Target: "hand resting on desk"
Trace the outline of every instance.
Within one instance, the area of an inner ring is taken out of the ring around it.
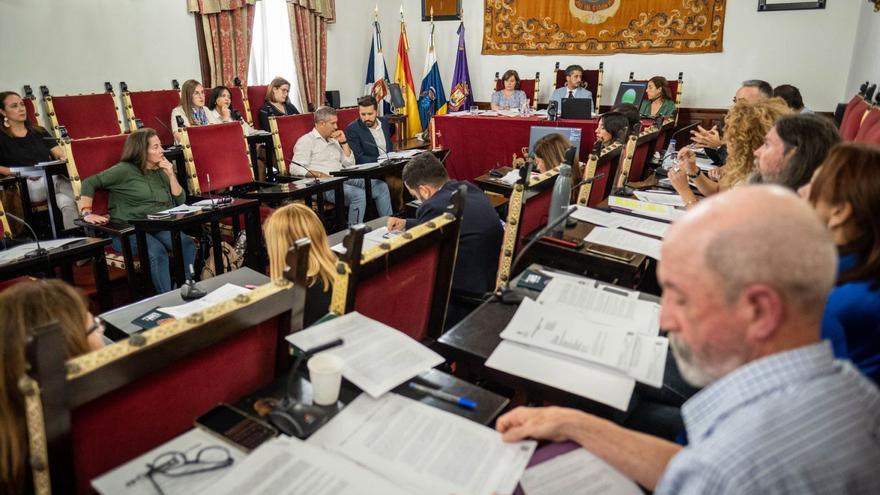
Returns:
[[[103,225],[109,223],[109,218],[105,216],[99,215],[92,213],[90,213],[82,217],[83,220],[88,223],[98,225]]]

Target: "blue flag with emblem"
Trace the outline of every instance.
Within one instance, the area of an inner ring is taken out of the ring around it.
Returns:
[[[435,115],[447,114],[447,103],[444,89],[435,53],[434,38],[434,25],[432,20],[429,37],[428,48],[425,64],[425,74],[422,80],[418,99],[420,119],[423,130],[427,128],[431,119]]]

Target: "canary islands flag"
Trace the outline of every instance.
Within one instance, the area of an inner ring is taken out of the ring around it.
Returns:
[[[434,42],[434,26],[432,22],[429,38],[428,49],[425,64],[425,75],[422,81],[419,96],[419,111],[421,122],[421,126],[423,130],[427,128],[433,115],[447,114],[447,108],[446,96],[436,58]]]
[[[412,74],[409,62],[408,52],[409,48],[408,39],[404,22],[401,22],[401,29],[398,47],[396,67],[394,80],[400,87],[405,103],[404,107],[397,110],[406,116],[406,121],[407,139],[414,137],[420,133],[421,125],[418,103],[416,97]]]

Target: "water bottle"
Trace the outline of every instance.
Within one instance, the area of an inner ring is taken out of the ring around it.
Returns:
[[[520,109],[521,115],[527,117],[531,115],[531,107],[528,99],[526,99],[523,103]]]
[[[676,141],[673,137],[670,141],[663,158],[662,167],[667,170],[673,167],[677,160]]]
[[[558,175],[553,189],[548,216],[548,224],[553,222],[566,212],[570,202],[572,186],[571,177],[571,167],[567,164],[562,163],[558,168]],[[551,231],[552,236],[557,237],[561,236],[565,226],[564,222]]]

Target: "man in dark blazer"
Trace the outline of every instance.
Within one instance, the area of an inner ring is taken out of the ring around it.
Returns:
[[[404,230],[426,222],[442,214],[450,202],[452,194],[463,183],[467,188],[459,238],[459,245],[452,285],[453,291],[467,295],[479,296],[494,289],[503,232],[501,220],[482,190],[468,182],[450,180],[442,163],[431,152],[423,152],[410,160],[403,170],[403,182],[408,191],[421,202],[415,219],[390,218],[387,225],[389,230]]]
[[[353,121],[345,129],[346,138],[353,153],[357,164],[377,162],[386,158],[388,153],[393,150],[392,131],[391,126],[387,120],[378,116],[378,103],[374,96],[368,95],[358,99],[359,119]],[[387,175],[383,178],[388,185],[394,211],[401,211],[403,204],[403,185],[399,176],[393,175]]]

